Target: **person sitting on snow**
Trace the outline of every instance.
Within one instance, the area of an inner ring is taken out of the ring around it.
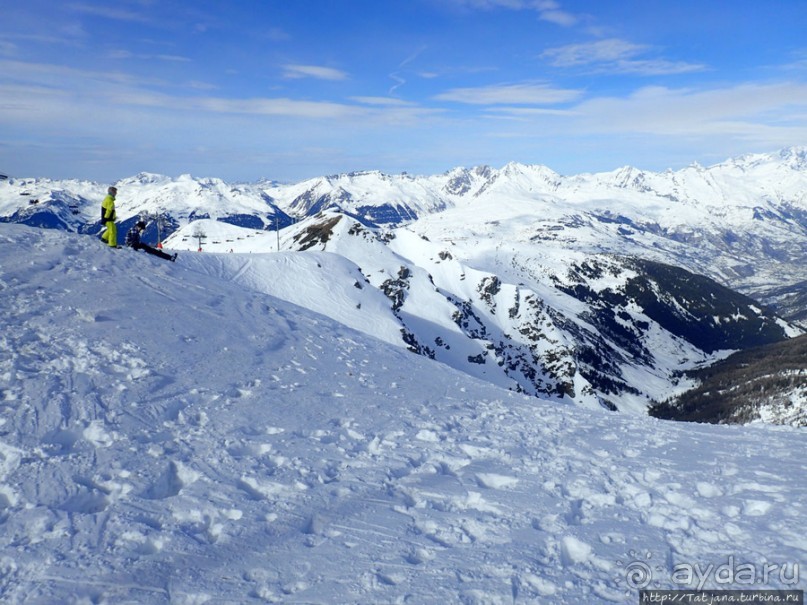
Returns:
[[[141,242],[141,236],[146,227],[146,223],[140,219],[127,233],[125,241],[126,245],[136,250],[143,250],[148,253],[167,260],[176,261],[177,254],[170,255],[156,248],[150,246]]]

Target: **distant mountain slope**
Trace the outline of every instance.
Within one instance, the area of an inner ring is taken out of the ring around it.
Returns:
[[[760,300],[765,300],[769,307],[778,314],[807,328],[807,280],[793,284],[779,285],[773,284],[768,288],[758,291],[757,295]]]
[[[601,333],[620,333],[629,317],[627,306],[639,307],[646,316],[671,334],[687,341],[706,353],[730,349],[743,349],[782,340],[787,334],[781,321],[760,309],[755,301],[718,284],[711,279],[673,266],[637,258],[628,258],[622,261],[624,268],[635,272],[618,288],[608,287],[597,290],[590,287],[587,282],[592,279],[601,280],[607,271],[614,277],[618,277],[621,270],[593,259],[573,266],[574,282],[570,285],[557,281],[559,289],[590,305],[592,317],[601,312],[605,313],[596,320]],[[613,315],[615,307],[622,310]]]
[[[700,383],[696,388],[670,400],[654,405],[650,410],[651,415],[661,418],[699,422],[722,423],[745,423],[758,420],[780,424],[790,424],[796,426],[807,426],[807,334],[797,338],[739,352],[709,367],[692,372],[690,376]]]

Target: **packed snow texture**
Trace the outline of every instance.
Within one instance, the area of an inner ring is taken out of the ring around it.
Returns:
[[[720,566],[779,569],[751,588],[805,588],[798,569],[807,551],[807,476],[803,431],[785,427],[734,427],[679,424],[558,404],[516,394],[482,382],[289,303],[235,284],[219,264],[206,272],[125,249],[111,251],[90,237],[0,224],[0,587],[3,603],[533,603],[636,603],[638,587],[749,588],[712,572]],[[298,272],[299,289],[307,288],[302,265],[278,269]]]

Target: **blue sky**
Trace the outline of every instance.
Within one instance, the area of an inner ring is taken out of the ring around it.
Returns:
[[[0,27],[0,172],[16,176],[76,177],[109,182],[144,171],[174,176],[185,173],[248,181],[264,177],[289,182],[316,176],[358,170],[436,174],[457,166],[502,165],[510,161],[546,165],[563,174],[612,170],[627,164],[650,170],[676,169],[696,161],[706,165],[737,155],[807,143],[807,1],[795,0],[265,0],[223,2],[172,0],[28,0],[4,7]]]

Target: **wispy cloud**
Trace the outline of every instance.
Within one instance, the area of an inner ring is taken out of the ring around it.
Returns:
[[[406,103],[386,102],[380,98],[363,98],[352,103],[345,103],[322,101],[312,101],[280,97],[267,97],[244,99],[237,99],[218,97],[182,97],[141,91],[131,97],[127,94],[115,100],[118,105],[137,105],[149,107],[157,107],[177,111],[199,111],[211,114],[226,114],[246,116],[280,117],[312,121],[323,121],[331,125],[361,124],[365,126],[376,119],[382,124],[413,122],[442,112],[437,110]]]
[[[206,91],[215,90],[219,88],[218,86],[210,83],[196,80],[190,80],[185,84],[190,88],[196,90],[201,90]]]
[[[413,106],[414,104],[400,99],[389,97],[365,96],[358,96],[354,97],[351,97],[351,100],[362,104],[378,106],[389,106],[404,107]]]
[[[646,51],[648,46],[631,43],[618,39],[606,39],[588,43],[566,45],[549,49],[543,52],[540,57],[547,60],[554,66],[565,67],[605,62],[613,62],[632,58]]]
[[[340,119],[356,115],[358,112],[355,106],[337,103],[318,101],[306,101],[284,98],[228,99],[224,98],[209,97],[205,98],[168,98],[164,105],[171,108],[186,107],[204,110],[208,112],[250,115],[277,116],[322,119]]]
[[[632,43],[621,39],[612,38],[586,43],[567,45],[548,49],[539,56],[554,66],[563,68],[584,66],[610,72],[640,75],[667,75],[702,71],[707,68],[701,64],[671,61],[664,59],[645,59],[639,58],[652,50],[650,46]]]
[[[503,8],[519,10],[524,8],[527,3],[523,0],[444,0],[444,2],[460,7],[473,9],[488,10],[499,8]]]
[[[532,119],[545,116],[566,117],[574,117],[578,113],[574,110],[545,108],[525,107],[492,107],[487,109],[488,113],[492,115],[498,115],[521,119],[523,120]]]
[[[85,91],[89,88],[94,91],[90,98],[111,111],[113,107],[139,106],[172,110],[202,110],[208,112],[253,115],[279,115],[314,118],[342,118],[357,112],[356,106],[329,102],[301,101],[285,98],[257,98],[237,99],[210,97],[180,96],[155,92],[152,88],[162,85],[168,91],[167,82],[148,80],[117,71],[90,71],[49,64],[39,64],[0,60],[0,70],[21,82],[25,86],[44,87],[81,103],[87,102]]]
[[[156,78],[136,76],[122,71],[116,71],[90,70],[55,64],[8,60],[0,60],[0,73],[12,81],[55,89],[62,89],[70,93],[80,93],[96,85],[156,86],[169,84]]]
[[[807,49],[801,49],[791,53],[792,60],[779,67],[779,69],[790,71],[795,70],[807,70]]]
[[[286,41],[291,40],[291,35],[283,29],[276,27],[271,27],[264,32],[263,36],[264,38],[273,42],[282,42]]]
[[[108,57],[112,59],[118,59],[122,60],[133,59],[150,61],[155,60],[170,62],[191,62],[191,59],[187,57],[175,55],[161,54],[152,54],[134,53],[127,50],[120,49],[118,50],[114,50],[108,53]]]
[[[309,65],[291,64],[283,65],[284,73],[284,77],[289,79],[310,78],[335,81],[342,80],[346,80],[349,75],[345,72],[337,69],[326,67]]]
[[[387,97],[354,97],[348,102],[336,102],[321,100],[304,100],[282,97],[239,97],[182,95],[167,81],[136,76],[119,71],[94,71],[43,63],[35,63],[0,59],[0,72],[7,75],[10,83],[0,87],[0,122],[38,120],[47,115],[62,122],[68,112],[73,111],[90,119],[99,112],[111,115],[123,115],[135,108],[182,114],[186,117],[202,113],[241,116],[270,116],[349,123],[358,119],[364,124],[376,119],[383,123],[403,123],[442,113],[443,109],[429,108]],[[209,91],[215,87],[205,83],[191,82],[185,86],[190,91]]]
[[[146,23],[152,21],[149,16],[141,12],[120,7],[82,3],[71,3],[66,7],[77,13],[99,17],[106,18],[111,20]]]
[[[629,74],[649,76],[666,75],[672,75],[705,71],[709,68],[703,64],[683,62],[681,61],[670,61],[662,59],[652,59],[650,60],[642,60],[620,61],[614,64],[611,71],[615,73]]]
[[[643,87],[625,95],[613,96],[592,96],[556,107],[497,104],[485,106],[479,114],[494,124],[485,134],[492,140],[522,140],[530,142],[524,153],[547,145],[573,147],[575,141],[582,147],[592,145],[598,149],[602,141],[615,148],[623,145],[662,150],[679,146],[686,149],[747,149],[749,145],[769,149],[795,144],[807,138],[807,84],[795,81],[757,83],[749,82],[705,88],[673,88],[657,86]],[[512,155],[519,153],[515,145],[499,152]],[[497,102],[508,97],[503,92],[493,97]]]
[[[541,19],[561,26],[570,27],[575,25],[580,21],[579,17],[567,11],[561,9],[560,5],[553,0],[536,0],[532,2],[534,10],[537,10]]]
[[[605,127],[667,134],[688,132],[702,134],[712,128],[723,129],[727,123],[751,122],[764,123],[782,122],[795,112],[803,111],[807,106],[807,84],[788,82],[765,84],[745,84],[708,90],[674,89],[658,86],[642,88],[625,98],[601,98],[588,100],[580,104],[577,109]]]
[[[581,19],[576,15],[563,9],[556,0],[442,0],[456,6],[467,9],[486,10],[502,9],[535,11],[541,20],[567,27],[576,25]]]
[[[61,24],[57,33],[50,31],[46,33],[19,32],[0,34],[0,54],[12,55],[25,55],[26,48],[32,45],[39,47],[56,45],[71,46],[80,46],[86,34],[80,26],[75,24]]]
[[[652,169],[662,169],[674,163],[715,156],[721,159],[752,149],[770,150],[800,144],[807,139],[807,84],[799,82],[770,82],[765,84],[747,82],[738,84],[701,88],[644,87],[624,96],[594,96],[558,111],[527,107],[485,107],[484,113],[489,125],[485,131],[488,153],[498,152],[502,158],[529,157],[542,153],[562,164],[561,158],[576,164],[575,170],[610,169],[619,164],[630,163]]]
[[[11,42],[6,40],[0,39],[0,55],[10,56],[16,54],[18,49],[17,45]]]
[[[579,98],[582,94],[580,90],[554,88],[546,84],[540,83],[521,83],[464,88],[456,88],[437,95],[436,100],[457,102],[466,104],[481,105],[549,105],[573,101]]]

